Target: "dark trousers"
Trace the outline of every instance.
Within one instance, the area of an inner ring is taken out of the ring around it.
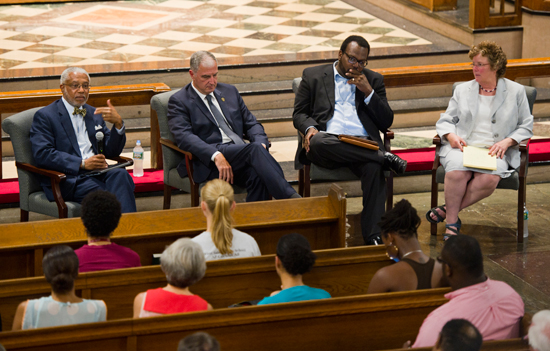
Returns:
[[[385,211],[386,185],[383,170],[384,157],[382,151],[376,151],[370,150],[346,143],[342,142],[334,135],[320,132],[313,136],[310,141],[310,152],[306,155],[312,163],[325,168],[333,169],[341,167],[348,167],[360,178],[363,195],[363,210],[361,214],[361,219],[362,235],[365,241],[375,236],[380,235],[381,230],[377,224],[380,220]]]
[[[217,145],[218,149],[224,156],[232,168],[234,179],[234,184],[247,188],[247,202],[268,200],[272,196],[276,199],[286,199],[296,193],[295,191],[285,179],[283,171],[278,163],[260,143],[252,143],[244,145],[236,145],[232,143]],[[219,173],[215,165],[214,168],[207,179],[212,179],[219,178]]]
[[[122,168],[118,168],[109,171],[97,176],[88,177],[79,175],[73,188],[64,186],[64,182],[60,183],[61,192],[64,200],[81,203],[85,196],[89,193],[96,190],[104,190],[114,194],[121,204],[121,213],[136,212],[136,205],[134,193],[135,185],[132,178],[126,169]],[[46,196],[52,193],[45,191]],[[47,196],[49,200],[53,202],[53,195],[51,199]]]

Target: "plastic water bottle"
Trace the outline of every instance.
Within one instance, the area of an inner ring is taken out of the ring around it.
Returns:
[[[141,141],[137,139],[136,145],[133,150],[133,159],[134,163],[133,174],[134,177],[141,177],[144,175],[143,168],[143,162],[144,150],[141,145]]]
[[[523,232],[523,237],[526,238],[528,237],[528,226],[529,212],[524,203],[523,219],[524,217]]]

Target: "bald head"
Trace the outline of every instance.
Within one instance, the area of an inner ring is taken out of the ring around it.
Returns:
[[[432,350],[449,351],[479,351],[482,344],[482,336],[475,326],[465,319],[453,319],[445,324],[440,333],[438,341]]]

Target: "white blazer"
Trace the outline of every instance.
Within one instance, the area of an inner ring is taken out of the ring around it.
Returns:
[[[533,117],[530,111],[526,94],[523,85],[501,77],[498,81],[496,93],[492,108],[490,113],[492,125],[492,132],[496,143],[506,138],[511,138],[518,143],[532,137]],[[479,84],[474,80],[458,85],[455,89],[446,111],[442,114],[436,125],[437,134],[442,138],[442,145],[439,156],[446,156],[452,148],[447,139],[441,136],[453,133],[467,140],[476,126],[476,120],[478,109]],[[505,154],[505,159],[510,167],[515,168],[520,167],[520,160],[519,145],[509,148]]]

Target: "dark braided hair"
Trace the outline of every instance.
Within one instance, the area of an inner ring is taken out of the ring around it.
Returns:
[[[417,230],[421,222],[416,210],[406,199],[403,199],[395,204],[393,208],[385,213],[381,218],[381,220],[378,224],[384,236],[391,232],[397,233],[401,237],[404,239],[408,239],[413,237],[418,238]]]
[[[292,275],[301,275],[309,271],[310,271],[316,260],[316,255],[311,251],[311,247],[307,239],[303,235],[296,233],[291,233],[281,237],[278,243],[276,253],[283,265],[283,266],[288,273]]]

